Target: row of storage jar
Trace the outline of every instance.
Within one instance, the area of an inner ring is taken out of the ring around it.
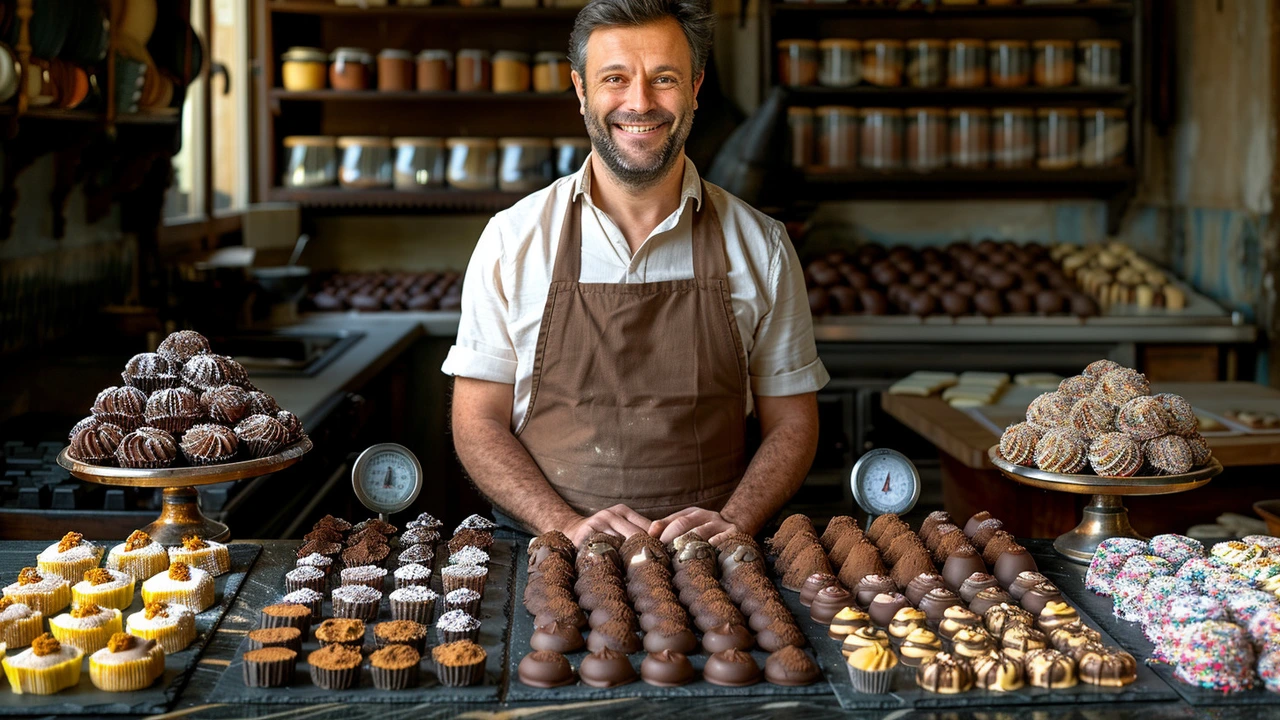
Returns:
[[[384,49],[375,58],[369,51],[358,48],[339,48],[329,54],[317,48],[293,47],[282,55],[282,78],[284,89],[292,91],[309,91],[325,89],[326,85],[335,90],[425,91],[495,92],[504,93],[533,91],[548,93],[563,92],[571,86],[569,62],[562,52],[541,52],[534,54],[507,50],[492,52],[482,49],[461,49],[455,53],[442,49],[425,49],[415,56],[406,50]]]
[[[931,170],[945,167],[982,168],[1027,168],[1058,169],[1123,165],[1126,161],[1129,131],[1124,109],[1023,108],[863,108],[824,106],[816,108],[796,107],[788,108],[792,165],[799,168],[844,169],[853,168]]]
[[[463,190],[533,191],[580,169],[591,148],[587,138],[459,138],[342,136],[291,136],[284,139],[286,160],[283,185],[293,188],[317,188],[336,184],[353,189],[371,189],[424,190],[451,187]]]
[[[893,88],[905,84],[912,87],[1021,87],[1031,85],[1057,87],[1076,84],[1093,87],[1117,86],[1121,81],[1121,42],[1107,39],[1071,40],[1026,40],[927,39],[868,39],[782,40],[777,43],[778,77],[782,85],[848,87],[862,83]]]

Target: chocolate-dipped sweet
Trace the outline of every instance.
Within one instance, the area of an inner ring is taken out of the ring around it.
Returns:
[[[897,611],[887,627],[887,631],[891,637],[899,639],[905,638],[917,629],[925,627],[927,619],[924,611],[910,607],[903,607]]]
[[[971,660],[982,656],[995,650],[996,646],[995,640],[986,630],[976,627],[959,630],[951,639],[953,644],[953,653]]]
[[[942,651],[942,643],[940,638],[932,631],[922,628],[916,628],[904,639],[899,649],[899,653],[902,663],[909,666],[917,666],[933,657]]]
[[[1133,656],[1116,648],[1106,647],[1101,649],[1092,648],[1080,654],[1077,660],[1077,670],[1079,679],[1088,684],[1110,687],[1120,687],[1136,681],[1137,663]]]
[[[932,551],[932,558],[937,564],[942,565],[952,555],[964,548],[973,549],[972,545],[969,540],[962,532],[957,531],[943,535],[938,538],[936,546]]]
[[[1007,589],[1011,597],[1016,601],[1020,600],[1027,590],[1042,582],[1047,582],[1048,580],[1045,576],[1035,571],[1025,571],[1018,574],[1012,583],[1009,584]]]
[[[609,688],[627,684],[636,680],[637,675],[627,655],[607,648],[588,654],[581,662],[578,672],[583,683],[592,687]]]
[[[747,620],[735,606],[727,600],[703,606],[695,617],[695,625],[699,630],[704,632],[711,628],[725,624],[746,624]]]
[[[888,627],[893,618],[901,608],[909,606],[909,602],[905,596],[895,591],[877,594],[870,604],[868,611],[872,621],[877,627]]]
[[[937,527],[943,524],[949,524],[953,522],[951,516],[944,510],[931,512],[922,522],[918,534],[922,541],[929,547],[931,539]]]
[[[1008,592],[998,587],[989,587],[980,591],[969,604],[969,609],[980,615],[984,615],[989,608],[1008,603],[1012,603],[1013,599]]]
[[[941,575],[934,573],[922,573],[914,577],[902,592],[913,606],[919,606],[921,599],[933,589],[945,587],[945,582]]]
[[[787,646],[772,653],[766,660],[764,671],[765,680],[770,683],[782,686],[800,686],[812,684],[822,678],[822,674],[816,663],[803,651],[797,647]]]
[[[704,633],[702,639],[702,648],[709,653],[715,653],[730,649],[746,651],[751,649],[755,644],[755,638],[744,625],[725,625],[713,628]]]
[[[697,652],[699,645],[697,637],[688,627],[670,620],[662,620],[645,633],[643,639],[643,649],[650,654],[667,651],[686,654]]]
[[[696,678],[696,672],[686,655],[680,652],[671,650],[663,650],[649,653],[641,663],[640,676],[645,683],[659,687],[675,687],[687,684]]]
[[[1031,588],[1024,594],[1020,602],[1023,608],[1037,617],[1049,602],[1063,602],[1062,592],[1056,586],[1049,582],[1042,582]]]
[[[537,627],[530,640],[530,646],[537,651],[546,651],[562,653],[571,653],[582,649],[585,644],[581,632],[571,625],[554,622],[547,625]]]
[[[1101,644],[1101,637],[1099,632],[1079,622],[1059,626],[1048,633],[1051,646],[1067,655],[1074,656],[1075,650],[1089,643]]]
[[[703,677],[707,682],[717,685],[729,687],[741,687],[758,683],[761,677],[761,672],[753,657],[749,653],[736,649],[730,648],[713,653],[707,660],[703,670]]]
[[[866,609],[870,607],[876,596],[885,593],[893,593],[897,591],[897,586],[891,578],[885,575],[872,574],[864,577],[853,589],[855,602],[859,607]]]
[[[906,551],[897,564],[893,566],[890,575],[899,588],[904,589],[910,584],[911,580],[921,574],[936,572],[936,568],[926,549],[916,546]]]
[[[997,531],[1002,531],[1004,523],[1000,519],[991,518],[980,523],[975,533],[971,538],[971,542],[978,550],[982,550]]]
[[[556,622],[573,626],[580,629],[587,627],[587,620],[586,615],[576,603],[571,600],[567,601],[560,598],[550,599],[545,608],[535,614],[535,627],[546,625]]]
[[[954,532],[959,532],[964,537],[961,528],[949,521],[947,522],[939,523],[928,537],[921,536],[925,542],[926,548],[932,552],[936,550],[944,537]]]
[[[1019,573],[1029,571],[1039,571],[1034,559],[1026,549],[1020,547],[1007,550],[1001,554],[997,560],[992,572],[1003,587],[1009,587],[1017,577]]]
[[[869,627],[871,622],[869,614],[855,607],[845,607],[833,619],[828,629],[828,636],[837,640],[843,640],[845,636],[862,627]]]
[[[989,567],[993,567],[1001,554],[1006,551],[1015,548],[1021,547],[1017,542],[1013,535],[1003,530],[995,533],[982,552],[982,556],[984,561]]]
[[[594,628],[609,622],[619,622],[624,623],[634,631],[639,629],[637,616],[631,606],[624,601],[616,600],[604,600],[590,614],[588,618],[589,627]]]
[[[1019,624],[1014,624],[1005,629],[1000,638],[1000,651],[1013,659],[1025,661],[1027,653],[1047,648],[1047,639],[1043,633],[1028,626]]]
[[[958,594],[946,588],[934,588],[920,600],[919,606],[926,616],[928,626],[932,629],[937,629],[944,617],[945,611],[948,607],[959,606],[962,602]]]
[[[857,650],[870,645],[877,645],[885,649],[890,648],[890,641],[886,632],[877,628],[868,626],[858,629],[846,636],[841,645],[841,653],[847,657]]]
[[[1023,661],[1027,682],[1034,687],[1053,689],[1069,688],[1077,684],[1075,661],[1054,649],[1028,650]]]
[[[966,522],[963,531],[967,537],[972,538],[976,533],[978,528],[981,523],[992,518],[991,512],[985,510],[981,510],[969,518]]]
[[[638,620],[642,631],[647,633],[667,622],[672,622],[687,628],[690,624],[690,619],[686,611],[678,603],[668,606],[664,605],[651,612],[642,614]]]
[[[1037,627],[1048,635],[1057,628],[1078,623],[1080,619],[1077,610],[1064,602],[1056,601],[1048,601],[1037,616]]]
[[[973,670],[967,660],[948,653],[938,653],[918,668],[916,674],[916,681],[919,687],[927,691],[940,694],[957,694],[966,692],[973,687]]]
[[[892,567],[898,563],[905,555],[917,549],[923,552],[928,552],[920,540],[914,533],[906,532],[897,535],[882,553],[883,560]]]
[[[611,620],[592,629],[587,638],[587,648],[594,653],[606,648],[625,654],[630,654],[641,650],[641,640],[629,624],[621,620]]]
[[[760,649],[769,652],[775,652],[785,647],[802,647],[805,643],[805,637],[802,631],[792,622],[775,619],[773,623],[757,633],[756,638],[756,643]]]
[[[993,651],[970,661],[975,675],[975,684],[982,689],[999,692],[1008,692],[1019,689],[1024,686],[1022,667],[1021,663],[998,652]]]
[[[791,613],[781,601],[776,599],[770,599],[748,619],[748,627],[755,633],[767,627],[776,619],[782,619],[790,621],[792,617]]]
[[[852,604],[854,600],[852,594],[840,585],[825,587],[816,594],[810,608],[810,616],[814,621],[828,626],[837,613],[842,609]]]
[[[974,598],[981,590],[991,587],[998,587],[998,583],[995,577],[986,573],[973,573],[963,582],[958,590],[958,594],[966,605],[972,602]]]
[[[571,684],[577,680],[570,664],[563,654],[552,651],[540,651],[536,650],[524,655],[518,666],[518,679],[525,685],[540,688],[553,688]]]
[[[968,608],[960,606],[950,606],[944,612],[942,621],[938,627],[938,633],[942,638],[951,639],[959,630],[971,628],[984,628],[981,615]]]
[[[1007,630],[1015,625],[1021,625],[1029,628],[1033,626],[1035,617],[1022,608],[1009,604],[1002,604],[991,607],[983,613],[984,626],[995,637],[1002,637]]]
[[[803,586],[800,591],[799,600],[801,604],[806,607],[810,607],[814,598],[821,589],[839,584],[838,578],[834,575],[829,573],[813,573],[805,581]]]
[[[943,566],[941,573],[948,588],[955,591],[974,573],[985,573],[987,568],[982,559],[972,547],[965,546],[961,548],[949,556]]]

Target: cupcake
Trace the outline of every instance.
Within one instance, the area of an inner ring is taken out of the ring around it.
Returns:
[[[284,602],[266,606],[260,611],[259,623],[260,627],[296,627],[305,635],[310,631],[312,612],[309,606],[300,604]]]
[[[434,662],[438,679],[444,686],[457,687],[474,685],[483,681],[487,656],[485,650],[473,642],[462,639],[461,641],[438,645],[432,649],[432,658]]]
[[[375,641],[379,648],[397,644],[411,647],[420,654],[425,651],[427,636],[427,627],[419,623],[401,620],[393,621],[376,624],[373,629]]]
[[[409,586],[392,591],[389,597],[392,618],[396,620],[410,620],[424,624],[428,624],[432,616],[435,602],[438,598],[438,594],[426,586]]]
[[[111,386],[101,391],[96,398],[91,410],[93,416],[101,422],[116,425],[126,432],[134,431],[142,425],[144,412],[147,400],[147,394],[137,388],[128,386],[121,387]]]
[[[443,527],[443,523],[429,513],[424,512],[420,514],[415,519],[410,521],[405,524],[405,529],[413,529],[420,528],[438,531]]]
[[[181,365],[158,353],[139,353],[132,357],[126,364],[121,376],[125,385],[135,387],[149,395],[162,389],[178,387],[181,382],[178,376]]]
[[[71,602],[70,584],[62,578],[55,575],[45,577],[37,568],[28,567],[21,570],[17,582],[3,588],[3,597],[11,598],[15,602],[24,604],[48,617],[66,608]]]
[[[184,605],[196,613],[202,612],[215,604],[215,585],[211,575],[204,571],[190,566],[183,562],[176,562],[171,565],[166,573],[158,574],[143,582],[141,591],[144,603],[161,602]]]
[[[849,655],[846,664],[851,683],[857,692],[880,694],[889,692],[894,668],[898,665],[898,659],[892,651],[878,644],[871,644],[860,648]]]
[[[434,559],[434,550],[432,545],[428,544],[417,544],[404,549],[399,555],[397,559],[398,565],[402,567],[411,564],[415,564],[424,566],[428,568],[432,566]]]
[[[248,414],[249,392],[236,385],[227,384],[203,392],[200,397],[200,403],[206,415],[215,422],[227,426],[233,426],[239,423]]]
[[[74,608],[70,612],[52,617],[49,621],[50,631],[59,642],[79,649],[86,654],[91,654],[105,647],[113,634],[123,632],[120,609],[104,608],[91,603]]]
[[[161,429],[175,436],[181,435],[190,429],[199,421],[203,414],[198,395],[188,388],[180,387],[157,390],[148,397],[144,412],[144,420],[147,426]]]
[[[461,611],[472,617],[479,618],[481,597],[478,593],[466,588],[460,588],[445,595],[444,600],[446,612],[453,611]]]
[[[244,682],[247,687],[283,687],[292,683],[296,667],[297,652],[283,647],[270,647],[246,652],[243,657],[243,674]]]
[[[131,634],[144,639],[155,640],[159,643],[167,654],[174,654],[186,648],[196,637],[194,614],[188,607],[181,605],[170,605],[163,602],[147,603],[143,610],[129,615],[126,619],[126,629]]]
[[[91,683],[100,690],[111,692],[125,692],[141,690],[149,686],[165,672],[164,649],[154,640],[144,640],[122,632],[117,632],[111,636],[106,646],[91,654],[89,664]]]
[[[183,455],[192,466],[210,465],[228,462],[235,460],[240,444],[238,438],[230,428],[212,423],[195,424],[183,433],[180,446]]]
[[[359,650],[339,644],[330,644],[310,653],[307,657],[312,682],[317,686],[329,690],[343,690],[353,687],[358,683],[363,656]]]
[[[318,568],[311,566],[299,566],[285,573],[285,587],[289,593],[303,588],[307,588],[319,592],[326,591],[327,581],[326,574]]]
[[[375,651],[369,656],[370,668],[374,686],[381,690],[401,690],[417,683],[421,654],[409,645],[392,644]]]
[[[281,411],[275,399],[267,393],[255,390],[251,390],[248,394],[248,415],[260,414],[274,416]]]
[[[8,597],[0,597],[0,643],[12,650],[29,646],[41,634],[43,627],[43,614],[32,609],[24,603],[17,602]]]
[[[442,614],[436,624],[438,640],[442,643],[450,643],[465,640],[476,642],[478,639],[481,622],[462,610],[454,610]]]
[[[318,620],[322,617],[323,611],[322,607],[324,595],[322,593],[312,589],[304,587],[288,593],[280,599],[282,604],[294,604],[308,607],[311,613],[311,617],[313,621]]]
[[[115,424],[101,422],[91,417],[91,423],[75,431],[69,441],[68,454],[74,459],[91,464],[110,466],[116,464],[115,453],[126,432]]]
[[[446,594],[454,590],[465,587],[483,595],[488,572],[487,567],[473,565],[449,565],[441,569],[441,576],[443,588]]]
[[[206,353],[195,356],[184,362],[180,376],[185,386],[197,392],[203,393],[226,384],[233,384],[243,387],[247,374],[242,379],[240,375],[245,372],[241,366],[230,358],[212,353]]]
[[[317,568],[324,572],[326,577],[329,575],[333,567],[333,559],[319,553],[311,553],[296,560],[296,566],[301,567],[307,566]]]
[[[420,526],[418,527],[409,527],[400,535],[399,540],[400,546],[406,548],[416,545],[420,545],[435,546],[440,540],[440,533],[436,530]]]
[[[374,565],[364,565],[353,567],[347,567],[340,571],[340,585],[361,585],[369,587],[379,592],[383,592],[387,569]]]
[[[143,426],[128,433],[121,441],[116,451],[116,462],[121,468],[156,469],[171,467],[178,455],[178,447],[172,435],[161,429]]]
[[[208,341],[204,336],[197,332],[189,330],[180,330],[169,335],[159,345],[156,352],[180,367],[197,355],[201,355],[210,352],[210,346]]]
[[[448,565],[474,565],[487,567],[490,561],[489,553],[477,547],[468,545],[462,547],[448,556]]]
[[[366,627],[363,621],[356,619],[331,618],[325,620],[316,628],[315,637],[322,646],[341,645],[358,651],[363,647]]]
[[[429,586],[432,574],[431,568],[415,563],[411,563],[398,567],[394,573],[394,582],[396,590],[409,586]]]
[[[297,652],[301,652],[302,636],[301,631],[294,627],[278,627],[274,628],[259,628],[248,633],[248,650],[255,650],[267,647],[283,647]]]
[[[365,585],[345,585],[334,589],[331,594],[334,618],[354,618],[369,622],[377,618],[378,609],[382,596],[381,592]]]
[[[168,553],[171,562],[183,562],[192,567],[201,569],[215,577],[229,572],[231,568],[231,562],[229,548],[224,544],[203,539],[195,535],[183,536],[181,546],[169,548]]]
[[[104,554],[102,547],[84,540],[82,534],[68,531],[58,543],[49,546],[37,556],[37,566],[41,573],[47,576],[58,576],[70,583],[78,583],[83,577],[85,572],[98,566]]]
[[[51,635],[47,633],[35,638],[31,647],[12,657],[0,659],[11,688],[15,694],[49,695],[77,685],[80,679],[83,653],[76,647],[61,644]]]
[[[169,555],[165,548],[153,540],[145,531],[135,530],[124,542],[112,548],[108,554],[105,566],[110,569],[122,571],[131,575],[137,582],[142,582],[168,569],[169,565]]]
[[[250,415],[235,426],[235,435],[244,446],[251,457],[260,458],[272,455],[286,443],[288,438],[288,432],[280,422],[273,417],[266,415]]]

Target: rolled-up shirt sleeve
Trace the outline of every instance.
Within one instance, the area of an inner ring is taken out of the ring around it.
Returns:
[[[802,267],[795,251],[781,224],[774,224],[772,242],[778,250],[773,253],[768,274],[769,282],[765,292],[770,301],[769,309],[759,322],[748,366],[753,394],[759,396],[787,396],[815,392],[826,385],[830,377],[817,352]]]
[[[508,300],[505,290],[506,285],[503,245],[498,219],[494,218],[488,223],[477,244],[465,274],[461,307],[461,315],[456,343],[450,350],[441,370],[446,374],[501,383],[514,384],[517,378],[517,356],[508,327]]]

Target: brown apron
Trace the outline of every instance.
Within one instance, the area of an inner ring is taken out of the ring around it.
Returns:
[[[746,468],[745,412],[748,382],[740,335],[731,305],[721,224],[704,184],[701,211],[693,211],[693,279],[633,284],[579,283],[581,254],[581,205],[577,197],[570,203],[558,247],[535,356],[529,409],[517,436],[554,489],[577,511],[586,515],[622,502],[653,520],[692,505],[717,510],[724,506]]]

